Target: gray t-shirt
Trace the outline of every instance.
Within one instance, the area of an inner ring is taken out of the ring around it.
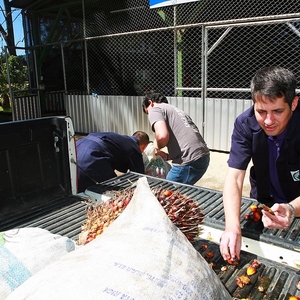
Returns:
[[[173,165],[186,165],[210,153],[209,150],[197,127],[193,122],[189,115],[188,115],[183,111],[169,104],[161,103],[155,105],[149,112],[148,116],[153,132],[154,130],[154,124],[158,121],[165,121],[168,127],[169,133],[169,141],[167,145],[170,159],[171,157]]]

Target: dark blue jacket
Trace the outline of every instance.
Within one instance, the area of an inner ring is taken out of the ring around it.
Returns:
[[[77,156],[77,162],[78,166],[77,170],[78,176],[78,192],[84,191],[87,187],[92,185],[96,182],[101,182],[117,176],[114,171],[117,170],[123,173],[127,172],[128,170],[140,173],[144,173],[144,165],[141,151],[140,150],[137,138],[134,136],[121,135],[113,132],[96,132],[90,134],[76,142]]]
[[[265,203],[270,205],[274,202],[271,195],[270,188],[269,161],[269,148],[267,140],[267,136],[261,128],[256,120],[254,113],[254,108],[253,106],[237,117],[235,122],[232,137],[232,141],[230,155],[228,162],[229,167],[246,170],[251,158],[253,163],[250,172],[251,191],[250,196],[256,199],[260,202]],[[293,113],[287,127],[287,132],[281,147],[280,154],[276,162],[276,166],[281,187],[287,201],[290,202],[300,195],[300,179],[299,175],[300,161],[300,102]]]

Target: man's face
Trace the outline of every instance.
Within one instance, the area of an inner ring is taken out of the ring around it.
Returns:
[[[147,148],[148,144],[141,144],[143,145],[139,145],[139,147],[141,151],[142,154],[146,148]]]
[[[149,100],[149,104],[150,103],[148,107],[143,106],[143,112],[148,115],[149,113],[149,112],[154,105],[154,103],[153,102]]]
[[[281,134],[285,130],[294,110],[297,106],[298,102],[298,97],[295,97],[292,103],[291,109],[288,104],[284,101],[284,97],[280,97],[272,100],[266,96],[262,96],[255,99],[256,100],[254,106],[255,116],[259,124],[264,131],[268,136],[277,136]]]

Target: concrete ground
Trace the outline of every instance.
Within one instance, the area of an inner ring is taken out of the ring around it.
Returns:
[[[227,162],[229,155],[228,153],[212,152],[211,150],[210,155],[210,164],[207,171],[204,175],[195,185],[215,190],[222,191],[225,177],[227,170]],[[243,192],[243,196],[248,197],[250,193],[249,172],[249,166],[248,168],[245,177]]]

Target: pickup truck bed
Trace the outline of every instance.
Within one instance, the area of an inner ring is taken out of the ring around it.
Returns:
[[[237,267],[229,265],[227,271],[222,268],[226,264],[220,255],[217,242],[202,238],[193,245],[204,258],[207,252],[214,252],[213,258],[206,260],[213,265],[214,270],[228,290],[233,298],[241,299],[245,298],[250,299],[288,299],[290,295],[296,295],[300,296],[300,292],[296,286],[300,279],[300,270],[294,267],[262,257],[246,251],[242,251],[241,259]],[[53,204],[45,204],[34,209],[26,215],[15,215],[5,222],[1,224],[1,231],[12,228],[28,226],[35,226],[47,229],[53,233],[64,235],[76,240],[81,230],[81,225],[86,218],[86,214],[85,210],[87,202],[78,196],[59,199],[59,203]],[[178,189],[194,199],[203,203],[203,208],[206,215],[205,226],[215,228],[213,227],[222,228],[223,218],[219,202],[221,199],[221,193],[203,188],[172,183],[168,181],[147,176],[148,181],[151,187],[161,186],[172,189]],[[143,175],[131,172],[89,188],[94,195],[98,193],[100,195],[110,190],[117,190],[127,188],[139,178]],[[237,286],[235,282],[236,277],[242,275],[245,271],[247,267],[254,259],[258,260],[261,265],[251,284],[246,286],[242,289]],[[254,238],[261,237],[266,240],[272,239],[264,236],[270,233],[249,225],[244,223],[245,234]],[[298,235],[292,240],[289,235],[286,244],[282,248],[282,255],[284,256],[285,248],[291,248],[295,241],[299,241],[299,231]],[[246,198],[242,200],[244,206],[249,208],[254,201]],[[263,280],[265,286],[265,293],[259,292],[258,287]],[[283,236],[278,233],[278,243],[285,244]],[[274,240],[276,244],[276,236],[271,234]],[[258,242],[257,238],[253,242]]]
[[[0,188],[0,231],[16,228],[32,226],[46,229],[53,233],[60,234],[76,240],[81,230],[81,226],[86,218],[86,208],[88,201],[75,193],[73,185],[74,179],[72,174],[74,154],[73,144],[74,138],[69,121],[61,117],[37,121],[30,121],[22,123],[22,129],[18,128],[20,124],[6,123],[0,126],[0,139],[6,138],[6,142],[0,145],[0,173],[2,177],[2,182]],[[292,295],[300,296],[300,292],[296,286],[300,279],[300,266],[296,264],[300,256],[300,222],[299,218],[295,219],[290,230],[286,231],[264,229],[261,224],[242,220],[244,243],[241,259],[237,267],[227,264],[220,255],[217,242],[220,234],[224,228],[224,215],[222,205],[222,196],[220,192],[204,188],[175,183],[162,179],[146,176],[151,188],[160,187],[173,190],[178,190],[201,204],[205,217],[202,234],[198,242],[193,245],[212,267],[234,299],[288,299]],[[107,191],[129,188],[143,175],[134,172],[130,172],[113,179],[109,180],[89,188],[86,193],[96,200]],[[253,276],[250,284],[241,289],[235,283],[236,277],[244,273],[247,267],[255,258],[260,264],[257,274]],[[243,198],[241,215],[249,212],[251,204],[258,202],[249,198]],[[264,293],[258,291],[258,286],[263,282],[265,289]],[[206,252],[214,253],[213,258],[207,259]],[[265,247],[269,247],[266,252],[261,251]]]

